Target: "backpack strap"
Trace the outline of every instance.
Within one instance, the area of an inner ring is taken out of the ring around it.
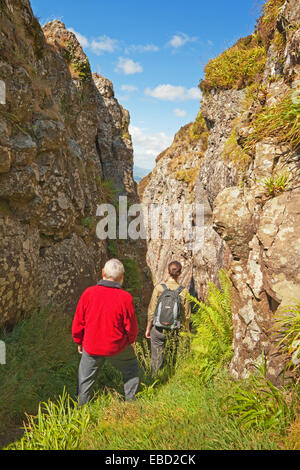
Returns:
[[[161,286],[162,286],[164,290],[168,290],[168,286],[167,288],[166,284],[162,283]]]
[[[179,295],[184,289],[184,287],[183,286],[179,286],[176,290],[178,293]]]

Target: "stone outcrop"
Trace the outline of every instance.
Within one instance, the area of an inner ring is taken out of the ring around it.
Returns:
[[[61,21],[51,21],[42,29],[33,14],[28,0],[0,0],[0,79],[6,84],[6,104],[0,104],[0,308],[0,326],[14,323],[40,303],[64,306],[66,310],[72,310],[84,288],[98,280],[103,263],[108,255],[106,242],[96,238],[96,207],[103,202],[111,202],[118,194],[127,195],[132,202],[137,201],[137,191],[132,175],[133,155],[131,139],[128,132],[129,114],[116,100],[111,82],[97,74],[92,74],[88,60],[74,34],[66,29]]]
[[[209,88],[204,89],[200,112],[205,120],[209,132],[206,151],[199,161],[194,155],[192,145],[185,148],[185,165],[195,166],[199,164],[192,189],[182,181],[174,181],[174,175],[168,168],[168,160],[172,152],[172,146],[159,158],[155,170],[140,183],[140,191],[144,203],[171,204],[179,200],[183,203],[196,202],[204,206],[204,246],[186,255],[183,243],[172,240],[148,241],[148,262],[156,281],[165,276],[167,261],[177,258],[185,264],[183,282],[189,288],[192,273],[198,296],[204,299],[208,281],[217,281],[217,273],[221,266],[228,270],[233,284],[233,314],[234,334],[231,372],[237,378],[245,377],[264,352],[268,361],[268,376],[275,382],[279,381],[282,370],[282,364],[275,347],[271,331],[274,315],[279,306],[287,305],[300,298],[299,256],[300,244],[300,217],[299,194],[300,170],[299,149],[275,135],[261,135],[247,148],[247,143],[254,132],[253,123],[259,114],[280,104],[285,97],[291,96],[293,100],[299,100],[300,90],[299,28],[300,6],[298,0],[288,0],[278,9],[279,15],[272,28],[261,32],[266,48],[266,61],[264,72],[248,87],[233,86]],[[268,192],[267,182],[271,183],[282,174],[289,175],[288,184],[277,191]],[[261,28],[266,28],[266,21],[261,21],[254,37],[256,41]],[[180,149],[180,141],[175,146]]]
[[[158,204],[162,207],[167,208],[174,206],[176,211],[175,205],[188,204],[193,203],[193,196],[195,188],[195,182],[207,145],[207,130],[201,130],[203,135],[193,135],[193,124],[191,123],[183,128],[177,133],[171,146],[157,157],[157,164],[151,175],[143,179],[139,184],[139,194],[143,203],[149,208],[154,204]],[[172,259],[178,259],[182,262],[183,268],[183,284],[189,285],[192,275],[192,255],[187,239],[174,240],[173,223],[174,223],[173,217],[171,223],[172,225],[169,239],[163,240],[158,237],[150,237],[148,243],[147,262],[151,270],[153,278],[156,282],[160,282],[165,278],[168,261]]]
[[[213,229],[212,222],[212,212],[214,199],[221,190],[238,182],[239,174],[235,165],[225,161],[222,155],[225,143],[231,132],[234,121],[239,113],[245,93],[243,90],[216,90],[203,99],[200,113],[196,121],[184,127],[176,134],[173,144],[157,158],[157,164],[152,173],[139,183],[139,193],[145,205],[156,204],[169,206],[175,204],[198,204],[203,207],[204,221],[204,244],[190,248],[186,240],[163,239],[149,240],[148,247],[147,260],[155,281],[159,282],[166,277],[168,261],[177,259],[183,264],[183,275],[180,282],[189,289],[192,279],[199,299],[206,296],[208,282],[216,282],[218,278],[217,274],[220,268],[228,265],[230,257],[229,251],[222,240]],[[200,115],[206,128],[198,133],[193,133],[193,129],[196,125]]]

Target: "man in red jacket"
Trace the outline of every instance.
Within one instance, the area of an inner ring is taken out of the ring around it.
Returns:
[[[123,374],[125,398],[127,402],[134,398],[139,382],[137,361],[132,344],[136,341],[138,330],[137,321],[134,309],[133,299],[131,295],[120,287],[123,283],[124,265],[118,259],[111,259],[106,263],[102,272],[103,278],[98,284],[85,290],[80,298],[75,315],[72,328],[72,335],[74,340],[78,345],[78,352],[82,355],[79,367],[78,378],[78,398],[81,405],[85,404],[89,401],[92,387],[95,381],[98,370],[103,364],[106,359]]]

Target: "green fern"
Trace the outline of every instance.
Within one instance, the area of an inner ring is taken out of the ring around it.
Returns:
[[[298,382],[300,379],[299,373],[300,369],[300,300],[296,304],[280,308],[275,315],[275,325],[274,327],[275,333],[278,339],[278,346],[283,354],[285,354],[287,359],[286,369],[292,370]]]
[[[226,271],[222,270],[219,273],[220,289],[214,283],[209,283],[206,301],[202,302],[189,295],[188,297],[190,301],[196,303],[197,309],[192,322],[196,332],[192,342],[192,350],[198,358],[203,380],[205,382],[211,379],[223,365],[231,359],[232,355],[232,345],[233,333],[231,308],[232,296],[232,288],[230,279]]]

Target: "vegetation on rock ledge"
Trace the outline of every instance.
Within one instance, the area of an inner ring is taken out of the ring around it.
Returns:
[[[267,57],[265,48],[258,43],[258,39],[256,34],[244,38],[240,39],[233,47],[225,51],[215,59],[211,59],[205,68],[205,80],[201,81],[199,86],[202,91],[206,92],[214,88],[226,89],[233,88],[241,89],[258,80],[257,77],[263,73]]]
[[[266,137],[274,137],[278,143],[287,143],[294,149],[300,145],[300,93],[296,89],[295,91],[289,92],[279,103],[269,107],[267,107],[260,113],[259,113],[251,124],[253,130],[247,139],[245,147],[245,151],[253,149],[256,143]]]

